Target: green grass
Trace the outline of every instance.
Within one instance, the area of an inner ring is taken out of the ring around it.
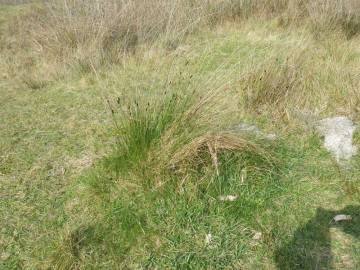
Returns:
[[[331,39],[315,40],[306,28],[280,28],[274,20],[265,25],[249,20],[241,26],[231,24],[199,32],[191,36],[174,52],[160,46],[138,48],[137,52],[124,58],[123,64],[99,69],[92,73],[75,70],[72,75],[36,87],[6,78],[0,82],[0,218],[4,221],[0,233],[0,269],[7,269],[317,269],[360,269],[359,213],[360,191],[359,176],[360,156],[355,156],[349,168],[341,168],[322,147],[322,139],[296,116],[296,109],[318,111],[317,117],[343,113],[358,120],[356,94],[350,102],[346,99],[356,87],[359,78],[355,75],[359,66],[358,39],[348,40]],[[213,139],[231,126],[245,121],[254,122],[266,132],[276,132],[278,137],[274,142],[248,135],[242,138],[242,145],[229,149],[230,142]],[[353,221],[329,226],[330,218],[339,213],[352,214]],[[231,194],[239,197],[233,202],[220,201],[218,196]],[[280,79],[294,77],[290,92],[282,91],[290,85]],[[207,234],[213,235],[210,244],[205,241]],[[353,140],[359,145],[359,131]],[[249,99],[251,93],[257,92],[256,99]],[[257,240],[253,237],[259,231],[262,237]],[[190,150],[199,145],[195,154]],[[212,153],[216,149],[216,163]]]

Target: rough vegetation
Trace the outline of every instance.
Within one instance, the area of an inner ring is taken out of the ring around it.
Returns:
[[[0,233],[0,268],[15,269],[360,269],[360,212],[359,153],[355,154],[345,167],[323,147],[323,138],[314,129],[314,124],[325,117],[346,116],[358,124],[360,107],[359,77],[360,5],[356,0],[254,0],[164,1],[64,0],[4,2],[0,0],[0,215],[3,224]],[[350,221],[332,222],[334,215],[352,215]],[[355,130],[353,144],[360,145],[360,133]],[[239,127],[253,127],[247,131]]]

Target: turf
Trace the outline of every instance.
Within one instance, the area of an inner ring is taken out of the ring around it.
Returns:
[[[358,120],[354,104],[345,99],[359,78],[353,76],[359,64],[358,37],[351,40],[315,40],[307,28],[284,29],[272,21],[265,25],[250,19],[240,27],[236,24],[223,25],[211,30],[200,31],[188,37],[178,49],[170,50],[162,45],[139,49],[125,58],[122,65],[107,66],[92,72],[74,70],[72,75],[37,84],[23,83],[10,79],[6,73],[0,85],[0,215],[2,222],[0,237],[0,268],[8,269],[283,269],[360,269],[360,213],[359,154],[347,168],[340,167],[322,145],[322,139],[303,120],[296,117],[296,101],[303,97],[303,108],[319,109],[318,117],[344,113]],[[214,166],[213,156],[205,151],[196,157],[188,156],[169,169],[167,162],[178,149],[201,136],[208,130],[214,133],[240,122],[254,122],[265,132],[276,132],[277,140],[269,141],[252,136],[244,138],[250,144],[262,147],[259,151],[248,146],[241,150],[219,152]],[[197,106],[213,88],[221,91],[198,115],[189,120],[187,113]],[[299,59],[287,60],[294,52],[303,56],[294,84],[277,83],[282,76],[294,76],[291,70]],[[351,214],[354,219],[350,223],[330,224],[332,217],[341,213]],[[290,87],[293,91],[284,98],[266,90]],[[220,201],[218,196],[231,194],[239,196],[234,202]],[[355,143],[359,145],[359,132],[355,137]],[[0,12],[8,12],[12,7],[7,7]],[[258,91],[256,97],[251,96],[252,91]],[[205,241],[210,233],[212,241]],[[262,237],[253,237],[260,232]]]

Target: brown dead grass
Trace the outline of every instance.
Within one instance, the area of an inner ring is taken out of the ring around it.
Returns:
[[[254,143],[256,142],[248,137],[243,137],[238,134],[235,134],[227,132],[220,132],[213,134],[205,134],[193,139],[193,140],[186,144],[176,151],[168,162],[168,168],[172,168],[178,170],[178,172],[183,173],[187,171],[194,166],[207,166],[211,164],[213,169],[218,176],[219,174],[219,168],[220,164],[219,161],[220,155],[227,153],[233,153],[237,154],[246,153],[251,153],[251,156],[255,157],[257,156],[266,161],[269,166],[273,165],[274,159],[260,144]],[[187,179],[186,173],[182,180]]]
[[[239,134],[226,133],[211,134],[207,134],[197,137],[177,151],[169,162],[169,163],[173,165],[185,162],[190,162],[195,159],[200,158],[205,154],[211,156],[213,163],[216,168],[218,167],[217,155],[222,152],[231,151],[229,152],[248,151],[252,151],[266,156],[265,151],[259,146],[253,143],[247,138],[239,136]]]
[[[121,64],[125,56],[135,51],[140,44],[149,47],[156,43],[170,50],[176,49],[188,35],[202,29],[211,27],[231,21],[238,22],[255,16],[264,20],[276,18],[281,25],[308,25],[316,37],[320,37],[330,31],[340,32],[348,39],[360,33],[360,5],[358,1],[352,0],[333,1],[329,0],[318,0],[314,1],[306,0],[265,0],[247,1],[228,0],[192,1],[178,0],[172,1],[160,0],[148,1],[144,0],[126,1],[108,0],[101,1],[97,0],[50,0],[42,4],[29,4],[27,9],[10,20],[7,28],[0,39],[2,73],[8,79],[15,79],[32,89],[41,89],[53,81],[75,72],[93,72],[106,65]]]

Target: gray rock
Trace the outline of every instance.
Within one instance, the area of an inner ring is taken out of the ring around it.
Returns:
[[[353,133],[356,129],[356,127],[350,119],[346,117],[335,117],[331,118],[326,118],[317,122],[316,127],[318,131],[325,139],[324,146],[327,150],[333,154],[337,161],[345,160],[349,160],[352,156],[356,154],[357,150],[356,146],[352,144]]]

